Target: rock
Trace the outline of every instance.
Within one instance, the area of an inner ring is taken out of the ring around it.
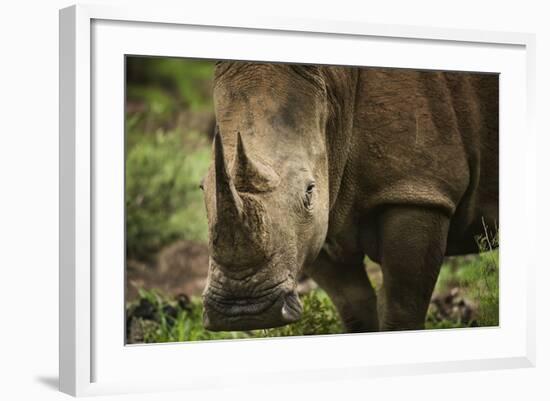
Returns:
[[[132,316],[140,318],[147,320],[154,320],[156,313],[156,309],[154,305],[146,298],[142,298],[137,306],[133,311]]]
[[[145,333],[150,333],[154,331],[158,327],[158,323],[151,320],[144,320],[137,318],[132,318],[129,325],[127,327],[127,343],[130,344],[143,343],[146,341],[146,337]]]
[[[449,292],[441,294],[434,295],[431,301],[430,308],[432,319],[438,321],[449,320],[473,326],[474,322],[474,307],[466,300],[460,296],[460,289],[457,287],[453,287]]]
[[[167,319],[167,321],[169,325],[173,325],[173,324],[177,318],[178,314],[178,309],[175,307],[169,304],[163,306],[162,310],[165,316],[169,317],[169,319]]]
[[[189,296],[183,293],[180,293],[176,298],[178,305],[181,308],[179,309],[190,311],[191,309],[191,302]]]

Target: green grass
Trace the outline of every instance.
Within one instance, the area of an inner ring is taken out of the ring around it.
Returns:
[[[127,309],[128,315],[132,317],[128,323],[133,327],[134,333],[139,333],[138,338],[129,338],[128,342],[143,342],[147,343],[168,342],[253,338],[331,334],[343,333],[343,329],[336,311],[328,297],[322,290],[315,290],[301,297],[303,305],[303,315],[300,321],[283,327],[263,330],[224,332],[212,332],[204,329],[202,323],[202,303],[200,298],[195,297],[185,302],[178,301],[165,296],[156,291],[141,291],[139,300],[129,305]]]
[[[433,308],[429,310],[426,323],[426,328],[452,328],[477,326],[482,327],[499,326],[499,273],[498,230],[497,234],[493,236],[486,231],[484,235],[477,238],[480,254],[474,257],[466,258],[460,258],[444,263],[441,269],[434,293],[442,293],[456,287],[460,293],[461,298],[469,300],[475,310],[475,314],[470,321],[452,320],[440,320],[436,318]]]

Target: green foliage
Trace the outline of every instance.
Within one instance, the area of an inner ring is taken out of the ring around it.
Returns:
[[[155,135],[141,136],[140,140],[127,150],[126,163],[126,219],[127,255],[132,258],[145,259],[164,245],[181,238],[193,240],[206,241],[207,235],[207,223],[199,184],[208,167],[210,155],[209,149],[197,134],[187,134],[185,142],[174,132],[165,133],[158,131]]]
[[[431,309],[428,314],[426,328],[447,328],[468,327],[474,324],[482,327],[499,326],[499,254],[498,250],[499,240],[498,228],[493,235],[485,228],[485,234],[476,238],[480,252],[479,256],[472,258],[462,258],[459,267],[453,267],[450,262],[443,263],[436,287],[435,292],[440,292],[446,289],[455,287],[459,288],[463,297],[475,303],[476,316],[475,321],[465,322],[449,320],[437,321]]]
[[[330,334],[336,334],[344,332],[341,321],[335,308],[328,296],[323,290],[315,290],[301,297],[304,312],[302,317],[298,322],[278,328],[269,329],[262,332],[265,337],[292,336]]]
[[[131,56],[126,59],[127,82],[126,91],[126,195],[125,199],[126,213],[127,256],[134,259],[151,260],[161,247],[179,239],[207,241],[207,225],[202,195],[199,189],[200,181],[206,172],[210,158],[210,141],[206,132],[197,132],[189,123],[189,113],[182,124],[182,114],[203,110],[207,120],[212,114],[211,80],[213,73],[214,62],[173,58],[137,57]]]
[[[127,87],[126,95],[128,100],[133,100],[137,102],[143,102],[144,108],[143,113],[139,114],[134,114],[134,118],[139,117],[143,120],[147,117],[152,123],[152,125],[163,125],[162,122],[170,120],[177,110],[177,105],[172,96],[164,90],[157,87],[153,87],[136,85],[132,85]]]
[[[477,314],[481,326],[499,326],[499,278],[498,251],[492,251],[482,255],[480,265],[481,263],[481,275],[483,279],[482,284],[478,286],[479,302]]]
[[[179,104],[193,108],[199,108],[211,105],[210,83],[213,73],[214,63],[210,61],[174,58],[136,57],[127,57],[127,71],[128,79],[133,85],[129,86],[128,96],[130,100],[139,99],[143,93],[142,88],[153,88],[166,94],[175,98]]]
[[[484,221],[483,223],[486,234],[477,238],[478,246],[483,253],[480,256],[480,273],[482,280],[477,281],[478,285],[479,303],[478,311],[479,319],[483,326],[498,326],[499,322],[499,253],[496,249],[499,245],[499,233],[498,228],[495,228],[495,234],[491,236]]]
[[[214,67],[214,63],[209,61],[173,58],[139,57],[129,56],[126,61],[127,78],[126,97],[131,110],[137,107],[140,112],[138,124],[149,129],[158,127],[169,128],[181,110],[200,110],[212,108],[211,84]]]
[[[154,308],[154,317],[151,321],[138,318],[139,323],[143,331],[143,339],[146,343],[169,342],[176,342],[219,339],[227,339],[246,338],[250,337],[247,333],[241,332],[212,332],[204,329],[202,323],[202,301],[198,298],[194,298],[184,305],[181,305],[155,291],[148,291],[140,290],[140,299],[146,299]],[[130,306],[128,310],[131,314],[132,309],[136,307],[137,303]]]
[[[156,291],[148,291],[140,290],[140,299],[127,307],[127,314],[137,321],[143,334],[143,341],[147,343],[229,339],[256,338],[329,334],[343,333],[343,329],[335,309],[328,297],[322,290],[316,290],[302,297],[303,309],[303,317],[299,322],[279,328],[241,332],[237,331],[231,332],[214,332],[205,330],[202,323],[202,303],[200,298],[193,298],[183,306],[174,300],[162,295]],[[145,319],[134,316],[137,307],[144,299],[153,309],[151,319]]]

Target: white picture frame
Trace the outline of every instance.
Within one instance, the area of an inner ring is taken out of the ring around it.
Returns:
[[[239,19],[213,15],[187,14],[181,10],[80,5],[60,10],[60,390],[76,396],[101,394],[239,386],[249,382],[260,383],[366,377],[535,366],[534,289],[535,254],[522,232],[535,232],[535,134],[533,129],[534,95],[534,35],[530,34],[367,24],[362,22],[302,20],[247,15]],[[125,346],[123,336],[124,292],[123,221],[123,129],[123,60],[125,54],[159,55],[184,57],[252,59],[266,61],[291,61],[412,68],[499,72],[501,76],[501,325],[497,328],[326,336],[318,337]],[[175,367],[183,357],[192,368],[182,375]],[[511,283],[507,270],[510,265],[522,270]],[[187,48],[176,38],[189,38]],[[291,365],[286,362],[294,355],[300,356]],[[270,360],[269,366],[262,365],[259,357]]]

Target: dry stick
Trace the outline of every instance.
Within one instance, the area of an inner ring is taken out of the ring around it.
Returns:
[[[489,249],[491,260],[492,258],[493,266],[494,270],[496,270],[497,265],[497,261],[493,253],[492,242],[490,238],[489,237],[486,224],[484,219],[482,215],[482,222],[485,234],[485,236]],[[488,279],[486,274],[484,274],[484,279],[486,286],[490,293],[494,301],[494,299],[493,295],[489,289],[489,284]]]
[[[491,257],[493,260],[494,266],[497,266],[497,262],[495,257],[494,257],[492,245],[492,241],[489,237],[487,229],[487,226],[483,217],[482,215],[482,222],[485,234],[485,235],[488,245]]]

